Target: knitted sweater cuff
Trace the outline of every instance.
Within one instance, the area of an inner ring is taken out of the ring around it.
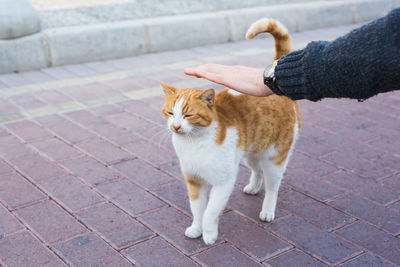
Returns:
[[[318,69],[322,66],[321,62],[317,62],[321,57],[320,55],[327,42],[311,42],[305,49],[291,52],[279,60],[274,72],[277,83],[284,94],[293,100],[306,99],[313,101],[321,100],[322,96],[317,84],[312,84],[307,76],[308,75],[313,75],[313,81],[318,80],[315,76],[319,74],[312,70]]]

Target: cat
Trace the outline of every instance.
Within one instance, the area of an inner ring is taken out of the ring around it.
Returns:
[[[189,88],[179,89],[161,82],[165,95],[165,101],[162,108],[162,113],[167,122],[168,129],[172,132],[172,142],[179,159],[181,170],[185,179],[193,218],[191,226],[186,229],[185,235],[190,238],[197,238],[202,235],[204,243],[211,246],[218,238],[218,219],[220,214],[224,209],[233,190],[240,163],[243,159],[245,165],[251,169],[251,175],[248,183],[243,190],[246,194],[257,194],[264,179],[265,183],[265,196],[259,218],[263,221],[270,221],[274,219],[279,186],[301,127],[301,116],[297,102],[283,96],[272,95],[267,97],[256,97],[242,94],[227,88],[216,94],[213,88],[203,91]],[[252,24],[247,33],[248,40],[262,32],[268,32],[272,34],[275,40],[275,62],[283,55],[290,52],[290,37],[285,27],[280,23],[272,19],[263,19]],[[212,186],[207,204],[207,184]]]

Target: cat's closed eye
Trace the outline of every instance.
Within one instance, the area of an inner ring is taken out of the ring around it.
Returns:
[[[166,112],[170,115],[173,116],[173,113],[171,112]]]
[[[184,118],[188,118],[194,116],[191,114],[186,114],[185,113]]]

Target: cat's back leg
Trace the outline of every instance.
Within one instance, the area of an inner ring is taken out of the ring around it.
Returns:
[[[246,154],[243,159],[243,163],[251,170],[251,174],[249,179],[249,183],[244,187],[243,192],[247,194],[253,194],[253,195],[258,193],[261,187],[263,179],[263,174],[262,169],[260,163],[260,156],[258,155],[250,154]]]

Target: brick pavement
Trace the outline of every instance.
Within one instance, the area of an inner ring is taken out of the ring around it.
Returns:
[[[352,266],[400,266],[400,122],[400,93],[390,93],[380,95],[362,103],[346,100],[326,100],[316,103],[301,101],[304,127],[281,188],[275,222],[262,224],[258,219],[263,193],[256,196],[245,195],[240,191],[248,180],[249,171],[241,166],[236,188],[222,217],[219,238],[215,245],[207,248],[200,239],[190,240],[184,236],[184,229],[190,224],[190,213],[185,188],[160,111],[163,98],[158,82],[162,81],[181,87],[205,88],[213,86],[206,81],[183,76],[182,68],[206,62],[249,65],[262,67],[273,59],[273,43],[270,39],[216,45],[115,60],[1,75],[0,80],[0,266],[61,266],[65,265],[150,266],[317,266],[331,265]],[[293,34],[294,45],[299,48],[311,40],[332,38],[348,31],[350,26]]]

